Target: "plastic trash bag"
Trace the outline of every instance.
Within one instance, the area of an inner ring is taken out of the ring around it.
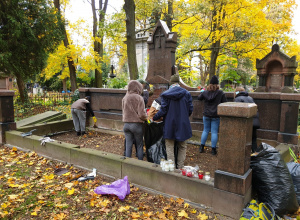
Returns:
[[[279,152],[273,147],[267,144],[262,143],[257,150],[257,154],[253,154],[251,157],[251,162],[250,166],[253,170],[252,177],[253,190],[257,192],[259,202],[267,203],[274,209],[276,214],[280,215],[288,213],[293,213],[298,210],[298,204],[296,199],[296,195],[293,184],[291,176],[285,162],[283,161]]]
[[[119,199],[122,200],[128,195],[130,194],[130,185],[128,181],[128,177],[126,176],[125,175],[124,179],[120,179],[114,182],[109,185],[102,185],[96,188],[94,191],[97,194],[105,195],[106,194],[112,194],[118,196]]]
[[[298,203],[299,205],[300,203],[300,164],[298,163],[293,162],[289,162],[288,164],[287,162],[287,166],[291,175],[293,181],[294,187],[295,190]]]
[[[161,164],[160,163],[161,158],[166,159],[166,152],[165,141],[163,137],[163,123],[154,123],[156,122],[149,124],[145,123],[145,131],[144,135],[146,150],[147,160],[148,162],[152,162],[157,164]]]

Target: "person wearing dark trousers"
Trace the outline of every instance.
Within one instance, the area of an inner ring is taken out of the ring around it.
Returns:
[[[252,97],[249,96],[248,91],[247,93],[243,87],[237,87],[234,94],[235,98],[234,101],[237,102],[251,103],[255,103]],[[257,111],[257,113],[253,118],[253,123],[252,140],[252,153],[256,152],[257,146],[257,134],[256,136],[257,131],[260,127],[259,117],[259,113]]]
[[[218,79],[215,75],[211,78],[210,83],[205,91],[201,90],[202,91],[198,97],[200,101],[204,100],[204,105],[203,120],[204,128],[201,137],[201,143],[199,151],[201,153],[205,152],[204,151],[204,147],[208,137],[209,133],[210,131],[211,133],[211,145],[212,149],[211,154],[216,156],[217,152],[216,147],[218,139],[218,135],[220,120],[220,118],[217,113],[217,108],[220,103],[227,102],[227,100],[223,91],[219,90],[219,81]]]
[[[77,133],[77,136],[83,135],[85,134],[86,124],[86,108],[94,118],[94,114],[92,108],[91,110],[90,101],[90,96],[86,96],[85,98],[81,99],[79,99],[72,104],[71,107],[71,112],[74,126]]]
[[[156,121],[162,117],[164,121],[163,134],[165,141],[167,155],[167,159],[170,159],[175,162],[176,160],[176,168],[180,169],[183,168],[186,156],[187,140],[192,137],[192,131],[190,122],[189,118],[193,111],[193,106],[191,93],[179,85],[180,79],[179,74],[171,75],[170,82],[170,88],[166,91],[161,94],[161,106],[159,111],[153,117],[152,121]],[[178,149],[176,156],[175,147],[176,142]]]
[[[143,160],[143,124],[147,119],[147,115],[145,110],[145,106],[143,98],[141,95],[143,90],[143,85],[136,80],[131,80],[128,85],[127,93],[122,100],[122,120],[124,124],[123,130],[125,135],[126,150],[125,155],[127,157],[132,157],[132,149],[134,141],[135,141],[137,149],[137,155],[139,160]]]

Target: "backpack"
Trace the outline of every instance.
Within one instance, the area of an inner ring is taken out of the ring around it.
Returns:
[[[249,204],[247,206],[243,211],[244,211],[241,216],[240,219],[241,220],[277,220],[276,215],[273,208],[266,203],[260,203],[258,204],[256,200],[251,200]]]

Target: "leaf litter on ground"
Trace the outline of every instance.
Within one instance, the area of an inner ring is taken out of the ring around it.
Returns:
[[[144,191],[130,183],[131,190],[130,194],[121,202],[116,195],[99,195],[94,193],[94,189],[100,185],[109,184],[116,180],[97,175],[93,180],[88,180],[81,183],[75,179],[90,172],[73,166],[68,164],[48,159],[38,155],[34,152],[25,152],[21,151],[16,148],[9,148],[5,146],[0,146],[0,218],[3,219],[203,219],[231,219],[217,214],[213,213],[208,210],[190,205],[180,198],[170,198]],[[68,171],[61,175],[55,175],[56,170],[61,170]]]

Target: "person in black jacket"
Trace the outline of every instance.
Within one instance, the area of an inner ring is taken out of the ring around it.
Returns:
[[[243,87],[237,87],[235,91],[235,97],[234,101],[237,102],[251,103],[255,103],[252,97],[249,96],[248,91],[247,93]],[[253,117],[253,124],[252,141],[252,151],[253,153],[256,151],[257,147],[257,134],[256,136],[257,131],[260,127],[259,117],[259,113],[257,112],[256,116]]]
[[[214,75],[211,79],[209,85],[205,91],[201,92],[202,93],[198,96],[198,100],[204,100],[204,104],[203,121],[204,127],[201,138],[201,145],[199,150],[201,154],[202,153],[204,152],[204,147],[210,131],[211,133],[211,142],[212,152],[211,150],[212,155],[217,155],[216,146],[218,139],[218,133],[219,129],[220,119],[217,113],[217,107],[220,103],[227,102],[227,100],[223,91],[219,90],[219,82],[218,78]]]

